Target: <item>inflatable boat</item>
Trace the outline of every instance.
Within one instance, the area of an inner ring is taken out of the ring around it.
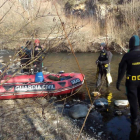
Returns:
[[[83,75],[80,73],[64,73],[60,74],[48,74],[42,75],[43,79],[42,81],[36,80],[42,76],[40,75],[24,75],[14,76],[8,75],[4,76],[0,82],[0,99],[7,99],[26,98],[47,96],[48,94],[54,96],[70,93],[74,92],[75,90],[83,85],[84,81],[84,75]]]

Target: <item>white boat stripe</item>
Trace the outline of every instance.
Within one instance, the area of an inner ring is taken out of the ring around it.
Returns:
[[[31,93],[26,92],[22,93],[23,92],[19,93],[21,92],[15,93],[2,93],[2,95],[0,95],[1,96],[6,96],[15,95],[13,96],[17,95],[21,95],[34,94],[50,94],[57,93],[68,90],[75,88],[83,84],[84,83],[84,79],[80,84],[73,86],[70,88],[63,88],[63,90],[60,89],[59,91],[57,90],[56,89],[54,93],[54,91],[52,92],[48,92],[48,93],[45,91],[40,92],[42,93],[35,93],[29,92]]]

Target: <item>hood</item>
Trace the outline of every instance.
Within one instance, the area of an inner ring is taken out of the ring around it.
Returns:
[[[139,41],[139,37],[136,35],[135,35],[131,37],[129,41],[129,47],[130,49],[134,49],[138,47],[139,47],[140,43]]]

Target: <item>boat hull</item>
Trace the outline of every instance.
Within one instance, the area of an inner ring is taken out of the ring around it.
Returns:
[[[22,74],[22,76],[16,76],[11,78],[11,76],[7,81],[5,77],[3,80],[1,80],[2,85],[0,87],[0,100],[9,99],[26,98],[39,97],[52,96],[56,96],[65,94],[72,93],[77,89],[83,85],[84,81],[84,76],[81,75],[83,74],[77,73],[68,73],[64,74],[61,74],[57,75],[53,74],[53,75],[62,77],[67,76],[72,76],[69,79],[60,81],[54,81],[47,78],[49,75],[50,74],[44,75],[44,81],[39,83],[33,82],[36,76],[34,75],[26,75],[25,74],[24,79]],[[22,83],[18,83],[23,80],[24,82]],[[29,78],[31,82],[27,81],[28,80]],[[12,81],[16,81],[15,83]],[[3,81],[5,80],[6,82]],[[22,77],[23,79],[21,79]],[[16,79],[18,80],[15,80]]]

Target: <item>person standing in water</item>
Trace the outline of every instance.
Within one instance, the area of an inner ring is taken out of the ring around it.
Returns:
[[[126,88],[126,92],[128,100],[130,105],[131,119],[131,124],[133,125],[137,125],[138,121],[137,114],[137,108],[139,104],[139,108],[140,106],[140,42],[139,37],[136,35],[134,35],[130,38],[129,43],[129,52],[125,54],[124,55],[120,63],[119,62],[118,77],[116,84],[116,88],[119,90],[120,85],[121,81],[123,78],[126,71],[126,84],[125,82]],[[137,102],[138,100],[138,105],[137,106]]]
[[[106,85],[108,88],[111,82],[112,82],[112,78],[110,74],[110,64],[112,57],[112,53],[110,51],[106,50],[106,45],[105,43],[101,43],[100,46],[100,51],[101,51],[97,61],[96,60],[97,68],[97,75],[96,73],[97,78],[96,87],[99,87],[101,84],[102,76],[105,75],[106,77]]]

